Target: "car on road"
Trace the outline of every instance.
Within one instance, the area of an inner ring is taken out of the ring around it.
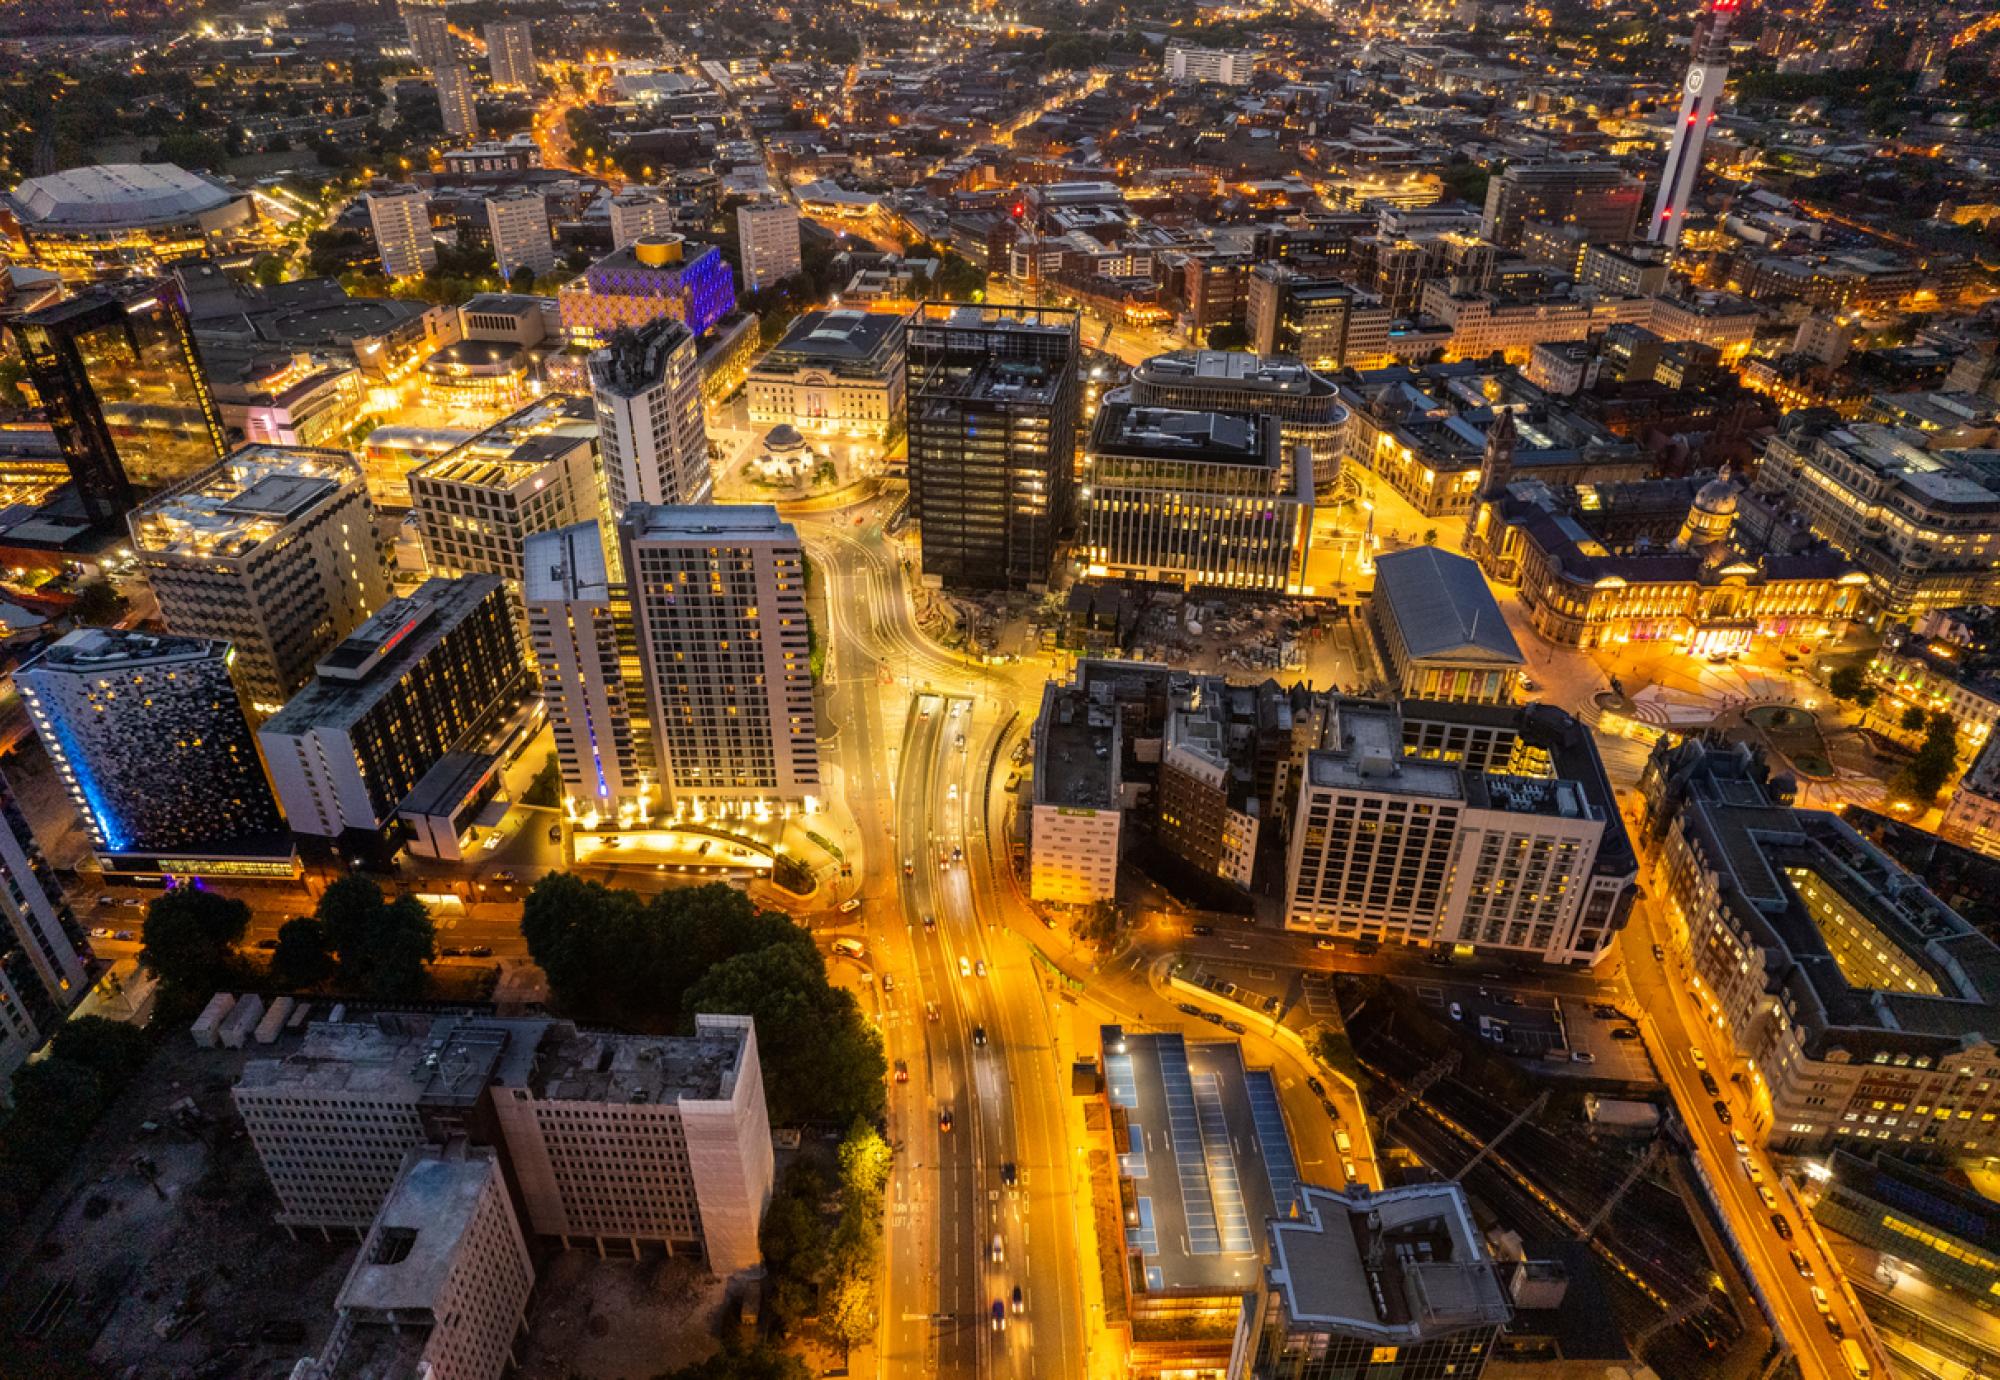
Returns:
[[[1197,937],[1202,937],[1211,936],[1214,932],[1212,926],[1204,925],[1194,925],[1190,927],[1190,934]]]
[[[1758,1184],[1758,1193],[1760,1198],[1767,1210],[1776,1211],[1778,1207],[1778,1200],[1768,1184]]]
[[[1463,1021],[1463,1009],[1460,1003],[1454,1001],[1449,1004],[1448,1010],[1450,1017],[1453,1021]]]
[[[500,869],[492,874],[492,878],[495,882],[503,884],[513,884],[517,879],[516,873],[510,869]]]
[[[1012,1311],[1017,1314],[1022,1314],[1025,1310],[1023,1291],[1021,1286],[1017,1285],[1012,1288],[1011,1299]]]
[[[907,1061],[903,1059],[897,1059],[894,1063],[894,1081],[900,1084],[906,1084],[909,1080],[909,1074]]]
[[[1733,1120],[1732,1114],[1727,1104],[1718,1098],[1712,1104],[1712,1108],[1717,1119],[1723,1126],[1729,1126]]]
[[[1732,1130],[1731,1139],[1735,1149],[1739,1156],[1748,1156],[1751,1150],[1741,1132]]]
[[[1223,1025],[1224,1029],[1232,1033],[1239,1034],[1246,1033],[1246,1028],[1242,1023],[1232,1020],[1224,1020]]]
[[[834,940],[830,946],[833,953],[858,960],[865,955],[865,947],[859,939],[848,937],[841,937]]]
[[[1505,1006],[1521,1006],[1521,999],[1516,995],[1509,993],[1501,993],[1495,999],[1498,1004]]]
[[[841,903],[838,909],[842,914],[851,914],[859,910],[862,905],[862,900],[858,897],[853,897]]]
[[[1583,1064],[1594,1064],[1596,1060],[1595,1054],[1587,1050],[1573,1050],[1570,1055],[1571,1062]]]
[[[1007,1318],[1006,1303],[1002,1300],[996,1299],[992,1305],[991,1316],[991,1326],[993,1330],[1000,1331],[1005,1330]]]
[[[1187,1015],[1199,1017],[1202,1013],[1200,1008],[1188,1002],[1182,1002],[1177,1004],[1177,1009],[1182,1013]]]
[[[95,900],[94,904],[103,908],[112,908],[119,904],[119,898],[106,894],[100,894]]]
[[[1210,1011],[1203,1011],[1201,1014],[1201,1019],[1218,1026],[1223,1024],[1224,1018],[1218,1013]]]
[[[1705,1071],[1707,1067],[1706,1056],[1700,1047],[1691,1045],[1689,1051],[1691,1060],[1696,1068]]]
[[[1763,1172],[1759,1166],[1746,1156],[1741,1160],[1747,1176],[1753,1184],[1761,1184],[1763,1177]]]
[[[1651,948],[1652,955],[1656,961],[1665,962],[1665,953],[1663,947],[1658,944],[1653,944]]]
[[[926,1017],[927,1021],[934,1022],[939,1021],[939,1009],[934,1001],[927,1001],[925,1005]]]
[[[961,845],[955,844],[951,847],[950,858],[951,862],[959,862],[963,860],[963,849]]]
[[[906,877],[913,876],[914,870],[913,858],[905,857],[903,864],[903,869]]]
[[[1344,1156],[1351,1155],[1352,1151],[1351,1137],[1348,1131],[1343,1128],[1335,1128],[1335,1143],[1340,1154]]]
[[[1790,1258],[1796,1272],[1803,1278],[1809,1280],[1814,1279],[1814,1272],[1810,1262],[1802,1252],[1795,1248],[1790,1251]]]
[[[987,974],[986,965],[983,958],[974,961],[974,971],[977,977],[984,978]]]
[[[975,1046],[984,1047],[987,1043],[986,1033],[983,1025],[974,1025],[972,1032],[972,1038]]]
[[[1712,1074],[1704,1069],[1699,1074],[1700,1081],[1706,1093],[1713,1098],[1720,1095],[1719,1085]]]
[[[1000,1175],[1003,1184],[1010,1187],[1016,1185],[1018,1176],[1016,1165],[1011,1160],[1001,1163],[1000,1170]]]
[[[134,932],[130,930],[119,930],[115,932],[113,937],[119,941],[130,942],[134,941],[136,937]]]
[[[961,955],[959,959],[959,970],[962,978],[971,977],[971,964],[968,956]]]
[[[108,927],[100,926],[90,928],[89,934],[91,938],[107,939],[111,937],[112,932]]]
[[[895,991],[895,980],[893,974],[884,973],[882,977],[882,985],[884,993],[889,993]]]
[[[557,823],[550,826],[548,833],[548,838],[550,842],[559,843],[562,837],[561,824]]]
[[[957,750],[964,751],[966,747],[965,735],[961,732],[956,735],[954,745]]]
[[[1330,951],[1336,948],[1336,944],[1333,939],[1326,937],[1315,938],[1314,945],[1315,950]]]
[[[925,913],[922,918],[923,927],[927,930],[934,930],[936,922],[934,914],[929,913]]]
[[[1788,1220],[1783,1213],[1773,1212],[1770,1219],[1773,1229],[1781,1239],[1788,1241],[1793,1240],[1793,1230]]]
[[[265,938],[257,941],[255,948],[266,951],[275,950],[279,947],[279,941],[275,938]]]
[[[997,1232],[992,1236],[989,1246],[989,1259],[994,1263],[1000,1263],[1004,1261],[1004,1240],[1001,1234]]]
[[[1629,1042],[1638,1040],[1640,1036],[1636,1028],[1626,1026],[1613,1029],[1610,1033],[1614,1040]]]
[[[1821,1286],[1815,1284],[1810,1287],[1810,1292],[1816,1309],[1823,1315],[1829,1314],[1831,1310],[1830,1298]]]
[[[445,946],[439,949],[440,957],[465,957],[465,950],[458,946]]]
[[[947,1107],[940,1111],[939,1120],[940,1131],[947,1133],[951,1131],[953,1126],[953,1115],[951,1109]]]
[[[1323,1097],[1325,1092],[1323,1083],[1317,1077],[1309,1076],[1306,1081],[1309,1088],[1316,1096]]]
[[[476,945],[467,949],[468,956],[479,958],[492,957],[493,951],[490,946]]]

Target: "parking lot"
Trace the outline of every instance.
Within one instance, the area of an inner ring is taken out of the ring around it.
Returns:
[[[1612,1007],[1470,981],[1439,981],[1413,977],[1403,984],[1443,1020],[1461,1026],[1467,1034],[1487,1041],[1503,1053],[1533,1062],[1538,1072],[1637,1083],[1656,1081],[1635,1026]]]

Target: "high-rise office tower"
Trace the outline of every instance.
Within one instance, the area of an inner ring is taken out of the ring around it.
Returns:
[[[82,817],[106,871],[193,873],[212,871],[291,873],[291,845],[256,751],[229,668],[230,648],[216,640],[158,636],[110,627],[72,631],[14,675],[36,732]]]
[[[314,679],[258,731],[272,780],[295,834],[361,849],[375,848],[437,767],[447,777],[432,782],[441,787],[490,765],[494,741],[503,736],[528,687],[529,669],[504,582],[495,575],[472,575],[455,580],[431,579],[410,596],[393,600],[320,660]]]
[[[628,186],[609,201],[609,209],[614,251],[626,250],[641,239],[671,235],[678,222],[679,207],[658,187]]]
[[[140,285],[94,288],[52,306],[25,314],[9,323],[86,512],[93,524],[113,523],[130,509],[139,491],[173,484],[217,461],[226,447],[223,425],[198,354],[178,285],[170,279]]]
[[[1728,30],[1740,0],[1712,0],[1709,9],[1697,25],[1690,65],[1683,82],[1683,95],[1646,237],[1671,248],[1680,240],[1690,195],[1698,178],[1707,131],[1714,118],[1714,108],[1727,80]]]
[[[255,718],[271,715],[310,678],[316,660],[392,597],[388,548],[378,535],[363,473],[345,452],[254,445],[243,449],[133,511],[129,518],[132,546],[170,631],[179,636],[217,639],[233,648],[233,674]]]
[[[548,394],[410,473],[411,499],[426,557],[435,573],[448,576],[479,573],[497,574],[518,586],[523,578],[524,547],[532,535],[595,519],[599,509],[595,472],[596,430],[589,401],[564,394]]]
[[[1617,164],[1585,156],[1511,164],[1489,182],[1481,230],[1482,238],[1511,249],[1521,246],[1526,228],[1536,222],[1575,226],[1586,243],[1619,243],[1633,238],[1641,211],[1642,181]]]
[[[430,219],[428,199],[422,191],[410,187],[388,192],[367,194],[365,200],[383,271],[392,279],[420,274],[436,265],[437,249]]]
[[[782,201],[746,202],[737,209],[739,257],[745,289],[754,291],[767,287],[799,272],[802,266],[799,215],[795,207]]]
[[[523,599],[568,807],[591,828],[601,819],[650,819],[662,803],[660,776],[653,759],[644,684],[625,667],[637,665],[630,605],[623,588],[614,583],[599,523],[585,522],[527,538]]]
[[[457,139],[468,142],[476,141],[481,133],[471,76],[467,68],[455,61],[433,68],[432,77],[439,102],[443,127],[448,134]]]
[[[445,8],[435,5],[406,5],[403,9],[403,17],[414,57],[418,64],[433,71],[453,63],[456,57],[455,43],[450,32],[448,17]]]
[[[0,918],[6,919],[6,930],[0,930],[0,971],[17,996],[58,1014],[76,1006],[90,985],[90,974],[78,949],[78,927],[56,876],[44,858],[5,778],[0,778]]]
[[[622,513],[619,534],[655,746],[673,801],[801,802],[820,794],[810,655],[810,633],[804,599],[804,552],[795,529],[767,505],[668,507],[634,504]]]
[[[1072,521],[1076,435],[1079,416],[1079,317],[1073,310],[926,303],[911,320],[907,336],[909,466],[912,509],[920,525],[923,573],[954,587],[1023,588],[1044,586],[1049,580],[1058,542]]]
[[[712,491],[697,353],[689,328],[674,318],[664,316],[640,328],[618,331],[589,361],[611,520],[619,520],[629,504],[698,504],[707,502]]]
[[[527,19],[510,19],[490,22],[484,27],[484,35],[487,42],[491,80],[496,87],[532,90],[537,84],[537,74],[532,44],[532,25]]]
[[[496,259],[501,279],[508,282],[519,269],[526,268],[538,277],[553,273],[556,261],[546,200],[539,191],[524,187],[514,189],[487,200],[485,206]]]

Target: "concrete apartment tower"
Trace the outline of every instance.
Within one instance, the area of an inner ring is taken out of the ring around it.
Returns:
[[[736,215],[741,269],[745,290],[757,292],[799,272],[802,265],[799,215],[797,209],[784,201],[747,202],[738,207]]]
[[[821,793],[810,663],[810,635],[804,599],[804,552],[796,530],[769,505],[672,507],[632,504],[620,519],[620,543],[658,755],[672,801],[699,809],[720,804],[753,806],[814,801]]]
[[[503,281],[511,281],[517,271],[526,267],[538,278],[554,272],[556,259],[546,200],[538,190],[521,186],[485,201],[485,209],[500,275]]]
[[[644,685],[635,677],[628,683],[620,652],[631,636],[631,610],[622,588],[614,585],[599,523],[586,522],[532,536],[527,539],[523,598],[548,717],[554,733],[567,806],[591,828],[598,819],[651,819],[662,802],[659,773],[653,761]]]
[[[483,28],[488,48],[490,76],[495,87],[526,91],[534,89],[538,83],[532,40],[532,25],[527,19],[509,19],[490,22]]]
[[[700,370],[693,336],[683,322],[663,316],[639,328],[615,332],[605,348],[590,355],[589,366],[612,520],[617,521],[631,504],[687,505],[708,503],[713,488],[702,409]]]
[[[382,193],[369,193],[364,197],[384,274],[392,278],[414,276],[434,267],[437,262],[437,250],[429,216],[428,200],[424,193],[411,187]]]

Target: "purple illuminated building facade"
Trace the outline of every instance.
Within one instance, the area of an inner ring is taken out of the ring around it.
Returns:
[[[735,309],[734,273],[715,246],[691,246],[679,236],[647,237],[598,261],[557,295],[563,328],[572,341],[595,348],[620,328],[639,328],[666,315],[683,322],[698,339]]]

